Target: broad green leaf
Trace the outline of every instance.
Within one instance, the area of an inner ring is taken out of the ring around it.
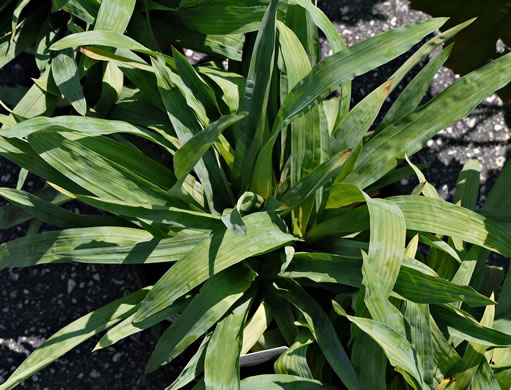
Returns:
[[[243,99],[239,110],[250,113],[239,125],[238,134],[235,150],[235,158],[232,175],[234,183],[241,186],[241,190],[247,190],[253,176],[253,166],[260,148],[264,141],[263,139],[266,114],[274,61],[276,33],[276,19],[278,0],[272,0],[265,13],[255,41],[248,72]]]
[[[63,229],[72,228],[102,226],[122,226],[126,224],[123,221],[117,218],[109,216],[87,215],[73,213],[60,207],[33,194],[24,191],[8,188],[0,188],[0,196],[27,212],[29,214],[43,222],[55,225]]]
[[[466,116],[486,97],[511,81],[511,72],[505,70],[511,65],[511,54],[508,54],[477,70],[461,78],[432,100],[401,119],[378,132],[364,147],[358,159],[354,171],[344,180],[362,188],[366,187],[382,177],[396,166],[399,159],[403,158],[405,153],[410,156],[422,148],[428,140],[441,130],[456,121]]]
[[[204,364],[204,378],[206,389],[218,389],[235,390],[240,388],[240,372],[239,368],[240,352],[242,347],[243,327],[251,305],[253,300],[253,294],[248,293],[234,308],[230,310],[222,320],[218,322],[212,336],[207,348]]]
[[[320,107],[318,106],[292,123],[290,133],[291,142],[290,167],[290,183],[293,187],[305,176],[330,157],[327,130],[321,127]],[[285,64],[287,80],[287,89],[290,90],[311,71],[311,62],[316,63],[315,47],[311,43],[311,35],[317,35],[317,31],[313,27],[304,10],[296,5],[288,9],[287,20],[291,18],[290,25],[296,27],[294,31],[281,22],[277,22],[281,54]],[[292,217],[295,231],[301,236],[306,229],[315,203],[312,196],[305,200],[299,210],[295,210]],[[305,52],[304,47],[308,47],[309,51]],[[299,33],[297,37],[294,32]]]
[[[469,343],[462,358],[452,370],[450,374],[456,378],[456,388],[465,388],[473,379],[479,367],[486,359],[484,355],[488,347],[484,345],[476,343]],[[480,323],[482,326],[492,327],[495,313],[495,305],[488,305],[486,308]],[[493,293],[491,297],[493,300]]]
[[[399,367],[405,370],[421,385],[423,382],[423,378],[417,366],[416,356],[411,344],[405,337],[386,325],[380,322],[365,318],[347,315],[343,308],[337,302],[333,301],[333,306],[336,313],[347,318],[373,339],[385,352],[390,363],[395,367]]]
[[[153,67],[156,74],[159,92],[164,103],[167,113],[177,135],[180,143],[183,145],[187,142],[196,134],[203,130],[194,113],[188,104],[182,90],[174,83],[178,81],[178,76],[174,74],[170,69],[159,62],[153,60]],[[213,150],[207,150],[200,161],[196,164],[194,169],[202,185],[211,212],[218,214],[224,209],[230,206],[229,203],[234,203],[232,192],[224,173],[219,164]]]
[[[240,212],[237,208],[232,209],[225,209],[222,214],[221,220],[228,229],[240,235],[246,235],[246,227],[242,219]]]
[[[274,347],[285,345],[292,345],[295,341],[298,333],[296,325],[294,323],[297,318],[296,312],[291,304],[277,293],[274,292],[265,285],[264,294],[265,300],[268,304],[272,315],[278,327],[280,337],[284,341],[279,343]],[[257,343],[264,346],[265,345],[261,341],[266,339],[268,335],[273,333],[269,331],[263,334],[257,341]]]
[[[470,390],[501,390],[502,388],[497,379],[494,371],[486,360],[483,360],[471,381],[470,386]]]
[[[346,353],[327,315],[316,301],[301,287],[293,283],[283,283],[279,282],[277,289],[277,293],[283,297],[299,309],[304,316],[311,331],[323,354],[334,371],[348,389],[358,389],[359,386],[357,377]]]
[[[34,46],[40,26],[39,20],[39,14],[33,13],[18,23],[16,31],[14,35],[10,34],[4,30],[0,36],[0,52],[2,55],[0,58],[0,68],[2,68],[24,51]],[[2,16],[8,17],[10,14],[4,12]]]
[[[44,161],[30,146],[28,142],[17,139],[12,139],[0,137],[0,155],[11,161],[17,165],[46,180],[53,183],[58,183],[62,186],[65,186],[69,191],[86,193],[87,191],[70,180],[57,170]]]
[[[64,131],[66,129],[92,136],[107,135],[119,133],[130,134],[142,137],[159,145],[173,153],[175,147],[163,137],[142,127],[135,126],[127,122],[88,117],[72,116],[60,116],[51,118],[40,116],[17,124],[6,129],[1,134],[6,137],[12,137],[23,138],[28,136],[34,132],[43,131]]]
[[[491,300],[480,294],[470,287],[456,285],[444,279],[425,273],[426,270],[415,268],[407,260],[401,267],[394,287],[394,291],[407,299],[417,303],[443,303],[463,301],[472,306],[479,306],[491,304]],[[324,253],[311,253],[296,253],[291,263],[279,276],[291,278],[307,278],[319,283],[337,283],[355,287],[360,287],[362,283],[362,260],[358,258],[347,257]]]
[[[307,0],[295,0],[298,5],[305,8],[316,25],[325,35],[334,54],[347,48],[344,42],[333,24],[323,12],[311,2]],[[347,82],[341,86],[341,98],[338,103],[338,109],[337,116],[339,120],[342,120],[349,111],[351,98],[351,82]],[[334,122],[334,124],[337,120],[337,117]]]
[[[57,102],[57,97],[43,91],[38,85],[34,84],[29,89],[13,110],[13,114],[26,118],[32,118],[41,115],[52,115]],[[50,73],[50,69],[48,68],[36,81],[47,84]]]
[[[406,223],[406,228],[410,230],[423,231],[445,235],[478,245],[507,256],[511,256],[511,238],[507,232],[497,223],[478,214],[470,210],[454,205],[442,200],[417,196],[397,196],[395,197],[387,198],[399,206],[405,217]]]
[[[235,73],[225,71],[222,69],[218,69],[206,66],[197,68],[200,74],[205,76],[212,80],[221,90],[222,92],[221,98],[228,107],[230,112],[233,113],[237,112],[240,104],[241,97],[245,88],[245,78]]]
[[[261,336],[267,329],[271,322],[273,318],[268,304],[263,300],[254,313],[250,319],[244,327],[243,342],[240,354],[243,355],[250,351],[250,350],[256,343]]]
[[[370,199],[367,195],[366,197],[370,218],[370,234],[369,249],[367,260],[364,260],[363,269],[366,268],[381,277],[384,284],[384,291],[387,298],[394,285],[398,277],[402,261],[404,255],[406,232],[405,219],[400,209],[389,201],[381,199]],[[365,287],[369,290],[369,285]]]
[[[430,324],[432,335],[433,358],[435,366],[434,378],[438,384],[448,377],[448,374],[452,368],[459,362],[461,358],[445,337],[432,316],[430,316]]]
[[[203,233],[194,233],[167,238],[150,240],[133,244],[122,244],[118,246],[102,247],[95,247],[71,250],[67,249],[55,253],[56,262],[73,262],[99,264],[148,264],[168,262],[175,262],[181,259],[184,255],[193,250],[207,235]]]
[[[334,209],[350,205],[356,203],[365,202],[365,198],[362,194],[359,188],[351,184],[340,182],[336,182],[331,188],[326,206],[327,210],[328,208]]]
[[[458,177],[456,184],[456,192],[454,196],[453,203],[458,203],[461,199],[461,206],[470,209],[475,209],[477,201],[480,181],[480,163],[476,158],[468,160],[465,164]]]
[[[103,197],[109,199],[163,205],[169,199],[164,190],[128,169],[112,161],[98,152],[82,144],[81,140],[70,140],[68,133],[43,132],[41,133],[35,132],[28,137],[30,145],[49,164],[75,183],[99,197]],[[98,183],[108,183],[108,185],[98,185]]]
[[[394,287],[395,291],[408,299],[418,303],[443,303],[459,301],[463,301],[470,306],[479,306],[492,304],[491,300],[479,293],[469,286],[458,285],[441,278],[424,274],[418,270],[403,266],[400,271],[400,275]]]
[[[187,26],[191,29],[204,34],[213,34],[215,35],[244,33],[259,30],[260,26],[268,2],[262,5],[258,4],[249,4],[226,2],[204,2],[200,6],[190,7],[182,7],[178,10],[168,8],[183,25]]]
[[[168,387],[164,390],[177,390],[185,386],[192,381],[202,373],[204,369],[204,362],[206,351],[207,346],[209,341],[211,337],[211,334],[207,334],[204,338],[196,353],[183,369],[177,379]]]
[[[107,30],[120,33],[124,33],[130,20],[136,4],[136,0],[102,0],[95,22],[94,30]]]
[[[245,292],[250,286],[256,276],[254,272],[243,266],[237,266],[211,277],[204,285],[200,291],[188,305],[183,312],[162,335],[158,341],[152,354],[146,366],[146,372],[152,372],[162,365],[171,361],[182,352],[219,320]]]
[[[242,61],[243,48],[246,37],[242,34],[203,34],[195,30],[189,28],[185,25],[179,24],[179,20],[174,24],[169,22],[169,18],[162,15],[161,17],[151,15],[151,23],[157,39],[168,43],[177,47],[184,47],[199,52],[227,58],[236,61]]]
[[[302,7],[296,4],[288,4],[286,12],[285,24],[294,32],[305,50],[309,63],[315,65],[319,60],[320,54],[318,29],[309,13]]]
[[[277,374],[297,375],[301,377],[313,379],[313,377],[307,362],[307,355],[308,347],[313,341],[313,339],[308,331],[301,330],[298,335],[297,341],[275,361],[274,367]]]
[[[115,63],[110,62],[105,64],[102,82],[102,92],[99,100],[94,108],[97,114],[101,116],[106,116],[119,97],[122,92],[124,80],[124,74]]]
[[[384,279],[370,268],[364,265],[369,262],[367,255],[363,251],[363,256],[364,266],[362,267],[363,283],[364,288],[362,296],[368,312],[372,318],[379,322],[384,323],[400,335],[405,336],[407,327],[406,322],[400,310],[389,301],[390,294],[386,290],[386,283]]]
[[[351,361],[354,368],[358,375],[361,389],[387,390],[387,377],[386,373],[388,364],[388,360],[384,352],[377,343],[366,334],[357,329],[357,333],[352,342],[351,355]],[[362,301],[363,306],[360,310],[356,308],[355,311],[359,313],[363,311],[365,316],[367,313],[367,309]],[[366,358],[371,355],[371,359]],[[354,325],[351,329],[355,330]]]
[[[76,320],[60,330],[48,339],[25,360],[11,375],[4,384],[0,384],[0,390],[6,390],[11,389],[40,370],[83,342],[106,329],[114,325],[133,313],[136,309],[136,305],[142,300],[147,293],[148,289],[143,289],[112,302]]]
[[[245,114],[238,115],[231,115],[225,116],[214,122],[206,129],[198,133],[188,140],[176,153],[174,157],[174,171],[178,179],[187,174],[191,171],[197,162],[201,159],[204,154],[217,139],[220,134],[226,129],[239,121],[247,115]]]
[[[305,378],[299,376],[278,374],[268,374],[264,375],[261,375],[249,377],[241,381],[241,390],[279,390],[283,389],[296,390],[331,390],[333,388],[316,380]]]
[[[32,219],[32,215],[26,212],[22,209],[14,205],[7,205],[0,208],[0,229],[8,229]],[[59,192],[48,186],[46,186],[32,194],[45,201],[50,202],[55,205],[59,205],[68,201],[72,198]]]
[[[175,59],[178,72],[184,82],[194,93],[194,94],[205,109],[210,119],[215,119],[218,117],[219,113],[215,95],[212,89],[200,76],[185,56],[174,48],[173,49],[173,58]]]
[[[83,46],[79,48],[80,53],[81,53],[89,58],[100,61],[107,61],[112,62],[118,65],[121,65],[149,72],[153,72],[152,67],[146,64],[142,59],[138,60],[131,58],[112,53],[111,51],[103,49],[99,47],[89,46]]]
[[[504,347],[511,346],[511,335],[492,328],[486,327],[482,325],[466,313],[452,306],[446,305],[432,306],[432,314],[441,328],[445,327],[451,336],[458,337],[464,340],[487,346],[499,346]]]
[[[35,132],[39,136],[45,132],[55,137],[55,133],[61,133],[64,137],[75,140],[83,146],[98,151],[113,162],[124,166],[133,172],[157,184],[164,189],[170,188],[176,180],[172,172],[159,163],[143,154],[134,147],[127,146],[106,137],[99,137],[100,134],[113,134],[120,132],[139,135],[145,138],[149,138],[157,143],[161,140],[170,146],[170,143],[146,130],[139,132],[137,127],[121,122],[100,120],[84,117],[59,117],[49,121],[42,117],[30,119],[10,128],[4,131],[8,137],[22,138]],[[83,132],[79,135],[70,133],[77,128]],[[70,118],[71,126],[67,126],[66,120]],[[71,118],[78,118],[86,120],[75,120]],[[84,137],[90,135],[93,137]]]
[[[280,229],[281,223],[276,216],[263,211],[245,216],[243,220],[247,228],[247,234],[243,236],[237,234],[229,230],[217,230],[209,237],[205,239],[171,268],[156,284],[138,311],[134,321],[139,322],[171,305],[174,301],[205,281],[213,275],[229,267],[246,259],[282,247],[287,243],[297,240],[292,236],[285,233]],[[172,285],[172,289],[167,288]]]
[[[87,23],[93,24],[97,15],[99,8],[100,4],[100,0],[52,0],[52,11],[54,12],[60,10],[67,12],[81,19]]]
[[[452,48],[452,44],[439,54],[422,69],[405,88],[393,104],[380,123],[376,132],[381,129],[401,118],[413,111],[421,101],[428,90],[434,77],[450,55]]]
[[[330,218],[326,219],[308,231],[306,237],[306,242],[314,242],[320,239],[331,236],[336,236],[341,237],[350,233],[364,231],[369,229],[369,215],[367,207],[366,205],[352,209],[350,208],[343,208],[335,209],[335,215]]]
[[[43,23],[38,35],[35,48],[35,58],[38,69],[42,72],[45,70],[50,60],[51,54],[49,48],[58,38],[62,30],[62,26],[56,26],[51,23],[54,19],[51,15],[48,15],[47,19],[43,21]]]
[[[85,116],[87,111],[87,105],[84,97],[77,66],[74,55],[73,50],[69,49],[65,49],[58,52],[51,62],[52,75],[60,91],[64,97],[75,109],[80,115]]]
[[[424,384],[433,389],[433,375],[435,367],[433,357],[433,337],[431,328],[429,306],[424,304],[417,304],[413,302],[407,301],[406,306],[405,317],[410,326],[411,342],[413,348],[417,354],[418,366],[423,378]]]
[[[217,230],[222,228],[222,224],[218,217],[210,214],[185,210],[173,207],[157,206],[146,203],[133,203],[87,196],[78,196],[78,198],[85,203],[112,213],[131,218],[138,218],[153,222],[170,225],[176,227],[205,230]]]
[[[439,250],[450,255],[452,257],[460,264],[463,263],[455,249],[448,243],[437,237],[433,234],[423,232],[420,235],[420,241],[431,247]]]
[[[12,14],[12,24],[11,22],[12,28],[11,40],[12,42],[16,34],[16,31],[20,15],[24,8],[29,4],[30,0],[18,0],[17,4],[16,5]]]
[[[101,30],[101,31],[95,30],[97,31],[90,31],[68,35],[55,43],[49,48],[52,50],[61,50],[83,46],[95,45],[104,46],[120,49],[133,50],[145,54],[157,57],[158,53],[151,50],[129,37],[117,32]]]
[[[139,326],[135,326],[132,321],[134,314],[130,315],[107,331],[95,346],[92,352],[111,346],[119,341],[153,326],[163,321],[168,320],[173,316],[182,312],[183,310],[190,301],[186,301],[177,303],[150,318],[145,322]]]
[[[346,161],[351,150],[347,150],[337,154],[327,161],[320,165],[307,175],[287,192],[284,195],[280,200],[285,205],[281,206],[284,209],[293,209],[300,205],[305,199],[311,195],[339,172],[339,170]]]
[[[68,229],[61,231],[52,231],[26,236],[0,245],[0,268],[13,267],[23,267],[53,262],[59,262],[61,253],[75,254],[71,253],[76,249],[85,248],[102,248],[106,250],[109,247],[127,245],[132,245],[143,241],[147,241],[152,238],[151,234],[143,230],[123,227],[93,227],[87,228]]]
[[[335,152],[349,148],[355,148],[360,142],[375,120],[383,104],[390,93],[391,85],[395,81],[391,78],[368,95],[351,110],[344,118],[337,128],[334,129],[331,137],[332,147],[332,151]]]
[[[397,29],[377,35],[347,49],[341,51],[329,57],[317,64],[307,76],[298,84],[290,92],[280,109],[274,123],[271,137],[265,144],[258,157],[254,171],[254,177],[263,177],[266,182],[261,184],[257,192],[266,198],[270,193],[271,176],[270,172],[271,164],[271,157],[274,143],[283,126],[301,113],[312,109],[323,98],[336,89],[339,85],[348,82],[354,78],[391,60],[409,49],[426,35],[432,32],[447,20],[439,18],[424,21],[401,27]],[[370,56],[366,53],[370,50]]]

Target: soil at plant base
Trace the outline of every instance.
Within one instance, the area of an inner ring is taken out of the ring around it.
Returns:
[[[3,288],[0,294],[0,384],[24,360],[26,356],[57,330],[83,315],[138,288],[136,268],[131,266],[77,265],[60,264],[26,269],[10,269],[0,271],[0,284]],[[169,385],[186,362],[184,358],[149,375],[143,374],[145,364],[154,346],[152,334],[146,331],[122,341],[110,348],[90,353],[99,338],[93,338],[67,354],[17,388],[22,389],[39,390],[144,389],[162,389]],[[457,176],[464,163],[471,157],[478,157],[482,166],[482,181],[480,201],[484,201],[488,191],[504,164],[510,151],[508,140],[511,127],[511,106],[504,104],[494,94],[479,106],[474,114],[439,133],[428,145],[427,149],[411,157],[414,163],[430,162],[430,166],[425,171],[426,176],[445,199],[452,199]],[[407,0],[384,1],[380,0],[320,0],[319,5],[334,22],[338,30],[349,45],[398,26],[427,18],[424,14],[409,9]],[[353,84],[353,105],[386,80],[408,57],[403,56],[381,68],[356,79]],[[27,55],[0,71],[0,86],[28,87],[31,77],[37,76]],[[425,98],[430,100],[458,77],[443,67]],[[15,187],[19,168],[1,158],[0,186]],[[1,243],[22,236],[27,229],[26,225],[0,232]],[[30,192],[44,184],[38,177],[29,176],[24,189]],[[409,193],[417,183],[414,178],[399,183],[401,193]],[[84,213],[88,211],[82,204],[70,203],[64,207]],[[386,104],[385,111],[410,78],[397,89]],[[322,54],[327,55],[330,49],[323,39]],[[500,259],[494,259],[498,264],[502,264]]]

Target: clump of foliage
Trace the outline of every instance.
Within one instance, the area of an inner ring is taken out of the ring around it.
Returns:
[[[478,17],[475,22],[456,37],[456,44],[451,55],[445,64],[455,72],[464,75],[504,54],[498,52],[497,43],[500,39],[507,47],[507,53],[511,45],[511,1],[507,0],[492,0],[488,1],[470,0],[453,0],[449,1],[435,0],[411,0],[411,6],[417,9],[437,17],[443,16],[451,18],[444,26],[446,29],[471,18]],[[507,86],[498,92],[499,96],[507,101],[511,101],[511,87]]]
[[[435,74],[453,49],[448,45],[420,71],[400,95],[377,128],[369,132],[385,100],[410,71],[471,22],[460,24],[428,40],[383,84],[350,109],[350,80],[403,54],[446,22],[445,18],[426,20],[386,32],[347,48],[328,18],[308,0],[280,1],[137,1],[103,0],[89,20],[79,17],[73,8],[61,8],[83,31],[68,29],[48,47],[52,55],[39,78],[8,115],[1,116],[0,154],[22,167],[18,189],[0,188],[0,195],[12,203],[1,210],[5,228],[32,219],[31,234],[0,246],[0,268],[66,262],[121,264],[169,263],[169,269],[155,284],[106,305],[64,327],[29,356],[0,388],[9,390],[90,337],[106,331],[96,346],[98,350],[177,315],[161,336],[145,368],[148,373],[169,362],[197,341],[200,347],[170,389],[178,389],[198,379],[196,388],[293,389],[509,388],[511,375],[510,350],[511,277],[507,277],[496,307],[495,295],[504,273],[484,264],[490,251],[511,256],[510,216],[506,190],[511,168],[507,167],[482,209],[476,209],[479,179],[479,163],[471,159],[460,174],[454,204],[443,201],[408,157],[421,149],[437,132],[469,114],[484,98],[511,82],[511,55],[506,55],[462,77],[431,101],[419,106]],[[276,360],[273,372],[240,380],[239,355],[283,346],[290,347]],[[214,41],[223,43],[207,52],[219,57],[195,67],[178,51]],[[384,197],[381,189],[412,174],[421,182],[410,195]],[[109,213],[101,216],[78,215],[59,206],[73,198]],[[152,47],[136,37],[124,34],[135,19],[157,37],[158,47]],[[180,20],[203,37],[180,41],[165,20]],[[20,190],[27,170],[45,179],[48,186],[33,194]],[[324,31],[334,54],[319,62],[318,29]],[[63,230],[38,233],[38,222],[54,224]],[[69,6],[93,4],[93,0],[69,0]],[[61,105],[66,115],[53,116],[56,101]],[[326,99],[339,87],[342,97]],[[229,58],[227,71],[221,60]]]

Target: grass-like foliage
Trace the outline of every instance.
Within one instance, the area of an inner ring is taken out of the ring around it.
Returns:
[[[419,169],[407,159],[443,128],[468,115],[483,99],[511,82],[511,53],[464,76],[426,104],[419,105],[437,71],[448,58],[452,47],[444,47],[410,82],[377,127],[373,125],[385,100],[410,72],[472,21],[458,25],[426,41],[386,82],[350,108],[351,81],[405,53],[447,22],[443,18],[426,20],[377,35],[347,48],[329,19],[309,0],[180,0],[53,0],[44,14],[45,2],[6,0],[2,6],[2,48],[8,52],[2,65],[24,50],[31,48],[42,73],[25,95],[16,98],[8,115],[1,115],[0,154],[22,167],[17,189],[0,188],[0,195],[12,203],[0,210],[0,224],[3,229],[31,220],[30,235],[0,245],[0,268],[67,262],[122,264],[168,263],[169,269],[158,282],[76,320],[52,336],[17,368],[0,389],[11,389],[82,342],[106,330],[95,349],[103,348],[172,317],[176,318],[159,339],[145,369],[148,373],[171,361],[191,345],[201,346],[170,389],[178,389],[198,378],[196,389],[508,389],[511,385],[511,277],[498,293],[504,270],[485,265],[490,250],[511,257],[511,207],[508,190],[511,168],[507,167],[482,209],[476,209],[479,181],[479,163],[471,159],[460,174],[453,205],[441,199]],[[290,347],[276,360],[273,372],[240,380],[240,355],[284,346]],[[413,174],[420,182],[411,195],[386,197],[383,188]],[[108,213],[94,216],[75,214],[59,206],[73,198]],[[47,186],[33,194],[21,190],[27,171],[46,179]],[[184,56],[182,48],[208,53],[211,61],[194,67]],[[334,54],[319,61],[318,30],[328,39]],[[56,225],[63,230],[39,232],[41,222]],[[340,88],[340,98],[330,96]]]

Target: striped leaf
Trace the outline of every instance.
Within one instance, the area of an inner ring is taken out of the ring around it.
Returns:
[[[297,239],[285,233],[280,228],[280,222],[277,217],[265,212],[259,212],[245,216],[243,220],[247,228],[247,234],[242,236],[228,230],[215,231],[211,236],[205,239],[171,268],[156,284],[139,309],[134,321],[139,322],[171,305],[174,301],[205,281],[213,275],[246,259],[281,247]],[[173,286],[170,290],[168,286]]]
[[[105,250],[109,247],[127,245],[132,245],[141,242],[150,240],[152,238],[151,234],[143,230],[130,228],[118,227],[93,227],[87,228],[68,229],[61,231],[53,231],[30,235],[4,243],[0,245],[0,268],[13,267],[23,267],[61,261],[60,254],[68,252],[71,259],[74,255],[73,251],[80,246],[87,246],[90,248],[98,247]],[[92,260],[97,260],[97,257]]]
[[[279,390],[283,388],[287,388],[295,390],[332,390],[333,388],[316,380],[291,375],[275,374],[269,374],[265,375],[261,375],[249,377],[241,381],[241,390]]]
[[[407,299],[417,303],[445,303],[463,301],[471,306],[479,306],[491,304],[491,300],[467,286],[456,285],[446,280],[427,273],[428,269],[419,268],[405,259],[403,264],[400,268],[398,277],[394,286],[394,291]],[[287,268],[279,274],[287,278],[307,278],[319,283],[337,283],[360,288],[362,284],[362,259],[323,253],[313,253],[298,253],[294,255],[293,260]]]
[[[248,293],[234,308],[230,310],[224,318],[217,324],[207,348],[204,364],[204,381],[207,389],[218,389],[235,390],[240,388],[240,377],[239,362],[242,345],[243,327],[253,299],[253,294]]]
[[[99,197],[160,205],[164,205],[168,198],[165,191],[122,166],[113,162],[101,154],[101,150],[96,151],[82,144],[83,141],[67,139],[65,133],[39,133],[35,132],[29,136],[29,143],[40,156],[49,164],[71,180]],[[98,183],[110,183],[99,187]]]
[[[121,34],[125,32],[134,10],[136,2],[136,0],[102,0],[95,22],[94,30],[105,30],[117,32]]]
[[[274,365],[275,371],[277,374],[296,375],[301,377],[313,379],[312,374],[307,362],[307,355],[308,347],[313,341],[313,339],[307,331],[299,331],[297,341],[285,352],[278,358]]]
[[[17,124],[6,129],[2,133],[3,136],[8,137],[25,138],[34,132],[45,131],[61,131],[70,130],[92,136],[106,135],[119,133],[135,135],[146,139],[169,150],[175,150],[174,146],[163,137],[153,132],[141,127],[135,126],[127,122],[88,117],[70,116],[60,116],[51,118],[40,116]]]
[[[205,130],[198,133],[188,140],[176,153],[174,157],[174,170],[178,179],[188,174],[211,146],[218,138],[223,131],[244,118],[247,114],[241,114],[239,115],[231,115],[225,116],[214,122]]]
[[[243,355],[250,351],[250,350],[257,342],[262,335],[267,329],[271,322],[273,318],[268,304],[262,301],[250,319],[246,324],[244,328],[243,337],[243,343],[240,354]]]
[[[236,145],[235,159],[233,169],[233,180],[240,185],[242,190],[247,190],[253,176],[253,165],[263,141],[263,137],[269,92],[272,75],[274,60],[276,32],[276,17],[278,0],[271,0],[270,4],[265,12],[261,26],[257,35],[252,54],[240,110],[250,114],[240,124],[238,132],[238,139]]]
[[[207,346],[209,341],[211,337],[211,334],[207,334],[204,338],[196,353],[183,369],[177,379],[168,387],[164,390],[177,390],[185,386],[192,381],[203,372],[204,366],[204,362],[206,351]]]
[[[423,385],[423,380],[422,375],[417,366],[417,361],[415,352],[412,346],[405,337],[386,325],[380,322],[365,318],[347,315],[343,308],[337,302],[333,301],[333,306],[336,313],[347,318],[373,339],[384,351],[391,364],[395,367],[399,367],[407,372],[416,380],[418,384]]]
[[[167,113],[177,135],[180,143],[184,144],[197,134],[203,130],[183,92],[188,88],[180,89],[179,87],[183,88],[182,81],[180,86],[175,84],[181,80],[170,69],[160,62],[153,60],[153,66],[157,79],[158,89],[166,109]],[[222,210],[230,206],[229,203],[234,203],[232,191],[228,184],[225,174],[218,164],[217,158],[212,150],[207,150],[200,161],[195,166],[195,170],[203,187],[210,210],[214,213],[220,214]]]
[[[448,331],[451,336],[458,337],[464,340],[487,346],[511,346],[511,335],[482,325],[467,313],[448,305],[432,306],[432,313],[440,327],[444,327]]]
[[[242,266],[238,266],[221,273],[210,278],[201,289],[199,294],[187,306],[183,312],[161,336],[146,366],[146,372],[152,372],[162,365],[171,361],[188,347],[221,318],[244,293],[250,286],[256,276],[254,272]]]
[[[274,124],[271,137],[265,144],[258,157],[255,168],[254,177],[259,177],[258,193],[265,197],[269,196],[271,181],[271,159],[274,143],[282,128],[289,122],[300,114],[310,110],[319,103],[320,99],[324,98],[342,84],[350,81],[354,78],[391,60],[409,49],[423,37],[445,23],[445,19],[432,19],[401,27],[392,31],[383,33],[335,54],[318,63],[304,79],[292,89],[281,106]],[[370,55],[366,54],[370,49]]]
[[[139,218],[144,220],[158,223],[171,225],[173,227],[180,227],[194,229],[209,230],[220,229],[222,225],[218,217],[206,213],[190,211],[172,207],[158,206],[146,203],[136,203],[119,201],[87,196],[78,196],[78,199],[90,205],[121,216],[133,218]]]
[[[122,226],[127,224],[125,222],[117,218],[109,216],[103,216],[76,214],[66,210],[33,194],[24,191],[8,188],[0,188],[0,196],[17,206],[39,220],[46,223],[52,224],[64,229],[83,227],[106,226]]]
[[[87,110],[87,106],[78,74],[78,70],[74,55],[73,50],[69,49],[65,49],[60,51],[53,59],[51,63],[52,75],[60,91],[64,97],[75,109],[80,115],[86,115]]]
[[[135,326],[132,322],[134,315],[133,313],[107,331],[95,346],[93,352],[110,346],[134,334],[138,333],[159,323],[170,319],[177,314],[181,313],[189,302],[186,300],[183,302],[179,302],[154,316],[139,326]]]
[[[445,235],[478,245],[507,256],[511,256],[511,238],[507,232],[495,222],[480,215],[470,210],[454,205],[442,200],[417,196],[398,196],[389,198],[389,199],[400,207],[406,221],[406,228],[410,230],[423,231]]]
[[[344,180],[362,188],[366,187],[382,177],[396,166],[399,159],[403,159],[405,153],[410,156],[422,148],[426,142],[441,130],[471,113],[476,106],[485,98],[511,81],[511,73],[505,71],[511,63],[511,54],[508,54],[475,71],[461,78],[428,103],[419,107],[411,113],[377,133],[364,147],[358,159],[354,171]],[[482,87],[475,88],[474,84]],[[384,150],[381,145],[385,145]]]
[[[320,306],[307,292],[297,285],[293,283],[279,283],[277,286],[277,293],[283,297],[299,309],[304,316],[316,341],[319,345],[323,354],[334,371],[348,389],[358,389],[359,386],[357,377],[346,353],[327,315]]]
[[[461,200],[461,206],[470,209],[475,209],[478,197],[480,178],[480,162],[476,159],[470,159],[465,164],[459,174],[456,184],[456,190],[453,201],[456,205]]]

